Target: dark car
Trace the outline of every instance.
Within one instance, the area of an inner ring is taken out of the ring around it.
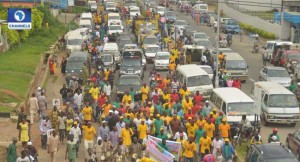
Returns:
[[[142,81],[138,75],[122,75],[121,77],[120,75],[119,81],[116,85],[116,93],[119,98],[123,98],[122,97],[126,91],[129,91],[132,87],[135,92],[135,98],[140,98],[141,92],[140,94],[140,90],[142,86]]]
[[[229,20],[225,20],[225,21],[221,26],[221,28],[222,32],[227,33],[240,33],[241,29],[239,25],[238,21],[237,21],[233,19],[227,19]]]
[[[170,23],[174,23],[176,20],[176,13],[172,11],[166,11],[165,14],[166,21]]]
[[[72,77],[76,77],[77,78],[79,83],[82,84],[83,78],[82,74],[83,70],[83,66],[85,63],[87,67],[89,70],[90,64],[88,54],[89,53],[83,52],[72,52],[68,58],[67,57],[67,62],[65,72],[66,75],[65,78],[68,84],[69,82],[69,81]]]
[[[117,40],[117,43],[119,47],[120,52],[122,53],[122,51],[124,47],[125,44],[132,44],[133,42],[129,34],[120,34]]]
[[[298,130],[293,133],[289,133],[286,140],[286,145],[298,158],[299,161],[300,159],[300,129]]]
[[[144,73],[142,63],[142,59],[140,58],[123,58],[120,68],[119,76],[124,75],[137,75],[141,77],[142,78],[144,77]]]
[[[297,158],[296,157],[287,147],[280,143],[269,143],[267,144],[255,144],[250,146],[247,152],[246,161],[247,162],[298,162]]]

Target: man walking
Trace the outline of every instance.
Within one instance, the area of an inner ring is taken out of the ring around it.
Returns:
[[[56,157],[58,150],[59,142],[59,138],[56,132],[56,130],[53,130],[52,133],[48,139],[47,143],[48,147],[48,154],[50,154],[50,160],[51,158],[50,162],[56,162]]]
[[[30,123],[32,124],[34,123],[34,119],[36,116],[38,109],[39,109],[38,100],[35,96],[34,92],[31,97],[30,97],[28,101],[28,105],[30,110]]]

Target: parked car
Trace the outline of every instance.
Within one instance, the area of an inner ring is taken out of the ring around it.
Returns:
[[[165,13],[165,17],[167,22],[174,23],[176,21],[176,17],[177,17],[176,13],[172,11],[166,11]]]
[[[221,28],[222,32],[227,33],[240,33],[241,29],[239,25],[238,21],[237,21],[233,19],[227,19],[223,24],[222,22]]]
[[[285,87],[289,87],[291,83],[291,79],[292,80],[289,74],[286,69],[282,67],[266,66],[267,67],[262,67],[264,68],[260,71],[259,78],[260,81],[271,81],[276,82],[280,84]]]
[[[255,144],[250,146],[247,152],[246,158],[246,162],[298,162],[297,158],[296,157],[287,147],[280,143],[269,143],[267,144]]]
[[[169,65],[170,61],[170,53],[168,52],[157,52],[157,53],[154,60],[154,68],[157,70],[168,70]]]
[[[212,68],[210,67],[212,66],[206,65],[199,65],[201,68],[202,69],[206,72],[207,72],[208,75],[210,79],[213,79],[214,72]]]
[[[120,82],[116,83],[116,93],[119,98],[122,98],[126,91],[129,91],[132,87],[135,92],[136,92],[134,96],[135,96],[136,99],[141,98],[141,94],[140,90],[142,86],[142,81],[138,75],[122,75],[121,77],[120,75],[119,81]]]
[[[193,35],[193,41],[194,43],[199,41],[202,40],[207,40],[210,38],[203,32],[194,32]]]

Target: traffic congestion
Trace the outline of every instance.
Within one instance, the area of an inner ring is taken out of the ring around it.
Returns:
[[[13,162],[30,157],[30,161],[38,162],[37,150],[33,151],[29,136],[28,126],[36,122],[40,124],[42,149],[48,151],[52,162],[65,160],[56,158],[59,145],[66,145],[65,159],[71,162],[79,161],[92,162],[108,161],[123,162],[131,161],[150,162],[154,161],[215,162],[229,162],[242,161],[253,162],[266,161],[275,162],[284,161],[295,162],[300,160],[300,131],[297,126],[300,116],[299,102],[300,98],[300,88],[298,84],[300,68],[300,52],[297,45],[287,41],[275,40],[264,41],[258,34],[252,33],[248,34],[248,39],[236,20],[226,17],[218,17],[217,13],[209,8],[210,6],[199,1],[179,1],[159,0],[153,1],[127,0],[123,2],[111,0],[87,2],[90,12],[81,13],[75,18],[79,28],[69,31],[61,40],[61,48],[67,52],[61,63],[61,71],[66,79],[60,91],[62,106],[56,106],[48,113],[43,89],[39,88],[28,101],[30,109],[39,110],[40,120],[31,117],[30,121],[19,121],[20,139],[24,148],[31,148],[29,152],[23,151],[20,158],[16,159],[13,152],[8,152],[7,161]],[[237,152],[242,147],[246,147],[245,151],[246,157],[240,158]],[[84,157],[80,157],[80,152],[84,152]],[[247,43],[248,50],[242,47]]]

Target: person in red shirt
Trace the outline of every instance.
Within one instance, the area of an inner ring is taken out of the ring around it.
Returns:
[[[193,103],[194,106],[192,108],[192,114],[196,114],[200,111],[198,110],[201,110],[201,104],[200,103],[196,103],[195,99],[194,101],[194,105]]]
[[[126,106],[125,108],[123,102],[122,104],[121,102],[120,107],[118,110],[122,115],[126,113]]]
[[[107,100],[107,98],[105,93],[101,93],[103,94],[99,95],[98,100],[98,105],[99,109],[101,109],[103,105],[104,105]]]
[[[179,99],[179,94],[175,92],[177,91],[175,90],[173,90],[170,96],[170,98],[174,101],[178,101]]]
[[[213,116],[213,112],[210,112],[210,114],[206,119],[207,123],[210,118],[211,123],[215,124],[215,118]]]
[[[199,92],[199,90],[197,90],[195,96],[194,94],[194,99],[192,100],[194,100],[196,104],[200,104],[202,102],[203,98],[203,97]]]
[[[241,82],[237,77],[233,82],[233,87],[240,89],[241,89]]]
[[[163,81],[162,80],[158,80],[157,88],[161,89],[162,91],[164,89],[165,85]]]
[[[152,102],[155,103],[156,103],[159,98],[159,95],[158,90],[156,87],[155,89],[152,93],[151,95],[152,99]]]
[[[162,80],[162,79],[159,73],[157,73],[156,77],[156,81]]]
[[[187,121],[190,116],[193,120],[194,117],[194,114],[193,114],[191,109],[188,109],[188,113],[185,114],[184,117]]]

